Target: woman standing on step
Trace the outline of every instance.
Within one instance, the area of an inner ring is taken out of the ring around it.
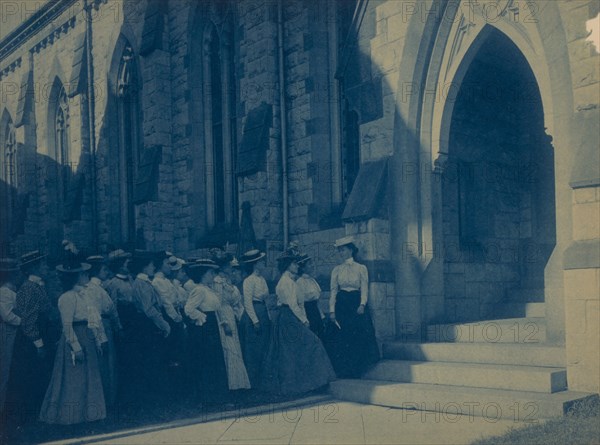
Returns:
[[[372,321],[366,306],[368,301],[368,272],[365,266],[355,261],[358,250],[354,243],[354,237],[349,236],[336,240],[335,245],[343,262],[334,268],[331,275],[331,282],[329,308],[331,322],[339,327],[338,340],[333,344],[332,361],[338,377],[343,378],[360,378],[368,368],[379,360],[379,350],[376,341]]]

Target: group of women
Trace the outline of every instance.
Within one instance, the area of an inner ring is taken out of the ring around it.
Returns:
[[[136,400],[160,402],[165,394],[191,394],[194,400],[207,404],[228,402],[237,391],[251,389],[279,395],[298,395],[322,388],[336,378],[358,377],[380,357],[367,307],[368,276],[366,267],[354,261],[357,251],[351,236],[335,243],[343,262],[332,271],[328,318],[319,307],[321,289],[314,276],[311,257],[300,252],[297,245],[292,245],[276,259],[280,275],[275,289],[276,305],[270,304],[265,253],[258,250],[247,251],[238,261],[221,249],[212,249],[210,258],[181,260],[168,252],[135,251],[131,254],[118,249],[105,257],[97,255],[82,260],[73,243],[64,242],[65,260],[56,269],[64,291],[57,301],[63,330],[56,349],[53,369],[41,404],[39,419],[47,423],[70,424],[104,419],[109,408],[117,402]],[[19,332],[21,308],[14,278],[19,268],[14,260],[3,258],[0,262],[2,331]],[[11,378],[6,377],[5,351],[10,350],[3,344],[2,402],[15,372],[9,364]],[[12,337],[11,348],[15,336],[3,335],[3,342]],[[43,291],[44,283],[40,278],[38,284]],[[27,280],[36,282],[36,274]]]

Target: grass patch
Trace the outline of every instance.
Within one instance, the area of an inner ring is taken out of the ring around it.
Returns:
[[[539,424],[518,428],[514,428],[504,435],[478,440],[472,445],[506,445],[510,444],[545,445],[564,445],[568,444],[587,445],[600,445],[600,398],[594,397],[574,404],[563,418],[553,419]]]

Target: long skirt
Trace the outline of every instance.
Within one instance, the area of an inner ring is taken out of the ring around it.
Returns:
[[[244,360],[252,388],[257,387],[260,380],[260,374],[269,343],[271,331],[271,322],[269,318],[268,311],[265,303],[254,302],[253,306],[260,324],[261,328],[258,333],[254,330],[254,326],[249,316],[245,312],[240,323],[240,338]]]
[[[245,389],[249,389],[251,386],[243,358],[238,333],[236,318],[232,307],[225,303],[219,313],[221,323],[226,321],[232,331],[232,335],[226,335],[221,325],[220,328],[220,337],[224,355],[225,362],[227,370],[228,386],[230,390]]]
[[[54,358],[54,345],[47,336],[43,336],[45,354],[45,358],[39,359],[36,348],[31,340],[19,329],[15,338],[5,409],[7,415],[11,416],[11,422],[16,424],[37,418],[44,395],[49,383],[52,373]],[[44,333],[44,329],[40,328],[40,332]]]
[[[335,334],[335,342],[329,339],[330,357],[339,378],[359,378],[375,363],[379,360],[379,351],[371,318],[367,307],[361,316],[356,312],[360,304],[360,291],[338,291],[335,309],[336,319],[341,328]]]
[[[192,386],[196,400],[207,402],[216,402],[221,400],[226,396],[228,387],[226,366],[219,331],[219,327],[215,312],[206,312],[207,320],[201,327],[190,322],[188,336],[189,340],[190,368],[192,379]]]
[[[145,402],[153,402],[160,401],[164,397],[168,387],[167,372],[167,364],[165,360],[165,339],[162,333],[152,320],[148,318],[143,314],[137,312],[134,324],[136,330],[133,334],[133,342],[131,345],[131,351],[133,359],[131,371],[132,371],[133,380],[131,383],[134,400]]]
[[[84,363],[73,364],[71,349],[63,335],[59,342],[54,364],[53,374],[44,399],[40,413],[40,421],[52,424],[75,424],[100,420],[106,418],[106,411],[103,387],[99,367],[99,362],[93,335],[85,324],[76,322],[73,326],[85,357]]]
[[[323,338],[323,320],[322,320],[318,305],[318,300],[312,300],[304,303],[304,307],[311,331],[321,339]]]
[[[115,337],[111,320],[103,317],[102,320],[105,332],[108,340],[106,350],[103,356],[99,357],[99,363],[106,404],[109,406],[113,406],[116,400],[117,390],[117,355]]]
[[[0,412],[2,412],[5,404],[12,359],[13,353],[13,349],[18,328],[18,327],[4,322],[0,322]]]
[[[273,325],[272,336],[264,363],[260,388],[264,391],[280,395],[291,395],[305,393],[320,388],[336,378],[335,373],[326,351],[319,338],[295,316],[289,307],[284,305],[278,309]]]
[[[137,378],[135,374],[136,360],[140,360],[136,356],[139,351],[138,340],[136,334],[138,327],[136,325],[138,318],[134,304],[123,301],[117,301],[117,309],[122,327],[122,335],[116,342],[117,374],[119,377],[119,387],[118,385],[119,399],[122,402],[127,402],[135,399],[134,388],[134,384]]]

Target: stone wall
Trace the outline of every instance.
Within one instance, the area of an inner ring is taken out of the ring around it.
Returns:
[[[600,47],[594,46],[591,41],[593,37],[585,23],[591,19],[599,20],[599,4],[593,1],[577,1],[559,4],[567,38],[574,97],[572,147],[577,154],[572,167],[570,184],[572,188],[572,243],[567,249],[564,256],[564,275],[568,379],[569,389],[585,391],[600,392],[600,253],[600,157],[598,150],[598,122],[600,118]]]

